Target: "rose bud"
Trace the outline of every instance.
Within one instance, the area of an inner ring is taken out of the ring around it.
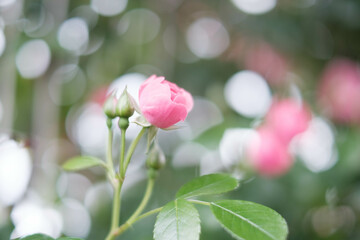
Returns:
[[[257,136],[253,138],[249,144],[247,153],[250,164],[254,169],[257,172],[262,175],[270,177],[277,176],[284,174],[289,170],[293,163],[292,158],[288,151],[286,144],[279,140],[274,132],[270,128],[266,127],[263,127],[257,130]]]
[[[131,98],[127,90],[127,88],[126,87],[120,96],[120,97],[116,106],[116,114],[121,118],[126,118],[126,119],[130,117],[134,114],[134,107],[130,98]]]
[[[153,143],[152,146],[147,156],[146,164],[149,169],[159,170],[160,169],[164,167],[166,162],[165,154],[163,152],[156,142]]]
[[[270,127],[274,132],[277,136],[279,140],[286,144],[290,142],[294,136],[303,132],[308,128],[309,123],[311,119],[311,114],[309,110],[305,107],[304,103],[299,103],[292,99],[284,99],[286,100],[274,101],[267,114],[265,119],[266,125]]]
[[[168,81],[163,77],[157,77],[156,75],[152,75],[140,86],[139,95],[139,102],[141,111],[145,118],[153,125],[160,128],[167,128],[181,121],[184,121],[193,106],[193,99],[190,93],[174,84]]]
[[[116,98],[112,93],[106,100],[103,106],[103,110],[107,117],[111,119],[115,118],[116,116],[116,110],[117,100]]]

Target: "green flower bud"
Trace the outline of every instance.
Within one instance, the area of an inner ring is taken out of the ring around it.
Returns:
[[[134,113],[134,107],[131,100],[131,97],[127,91],[127,89],[125,88],[118,101],[116,108],[116,114],[121,118],[127,118],[131,117]]]
[[[117,100],[116,98],[112,93],[106,100],[103,106],[103,110],[107,117],[111,119],[115,118],[116,116],[116,112]]]
[[[151,148],[149,152],[147,157],[146,164],[149,169],[158,170],[164,167],[166,162],[166,160],[165,156],[163,152],[160,148],[157,143],[154,143]]]

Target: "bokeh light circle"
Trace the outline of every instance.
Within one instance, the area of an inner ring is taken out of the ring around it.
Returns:
[[[62,204],[60,210],[63,220],[63,233],[69,236],[81,238],[86,238],[89,233],[91,225],[91,220],[90,215],[86,208],[80,202],[70,198],[62,199]]]
[[[88,27],[86,23],[83,19],[78,17],[74,17],[74,18],[67,19],[67,20],[63,22],[59,28],[57,35],[57,39],[61,47],[65,48],[64,49],[78,53],[80,53],[86,49],[89,39],[89,32]]]
[[[113,16],[118,14],[124,11],[127,5],[128,0],[91,0],[91,8],[97,13],[104,16]]]
[[[246,149],[249,143],[253,138],[257,136],[256,131],[252,129],[240,128],[230,128],[225,131],[219,145],[219,150],[222,162],[225,167],[228,168],[234,167],[244,160],[245,154]]]
[[[263,77],[256,73],[251,71],[245,70],[237,73],[230,78],[226,84],[224,90],[224,95],[227,102],[235,111],[244,116],[249,117],[261,117],[265,115],[269,108],[271,104],[271,93],[270,89],[268,85]]]
[[[0,7],[5,7],[10,5],[16,2],[16,0],[0,0]]]
[[[338,154],[337,150],[335,146],[335,139],[334,132],[332,128],[327,121],[319,117],[315,117],[310,123],[307,131],[302,134],[294,140],[294,144],[295,152],[300,158],[308,169],[314,172],[320,172],[325,171],[331,168],[337,162],[338,158]]]
[[[31,157],[29,151],[18,143],[13,140],[8,139],[5,137],[0,139],[0,204],[6,206],[12,205],[18,201],[24,194],[26,190],[31,176],[32,168],[32,164]]]
[[[276,6],[277,0],[231,0],[234,5],[239,9],[244,12],[250,14],[263,14],[270,11]]]
[[[135,9],[126,13],[121,19],[118,25],[118,32],[122,37],[126,41],[129,43],[139,45],[150,42],[158,35],[161,25],[161,21],[158,15],[151,11],[147,9]]]
[[[207,59],[214,58],[222,54],[227,48],[229,46],[230,40],[228,32],[225,28],[221,22],[213,18],[205,17],[198,19],[189,26],[186,33],[186,38],[188,46],[193,53],[198,57]]]
[[[83,95],[85,91],[86,85],[86,79],[85,75],[81,69],[77,65],[73,64],[68,64],[57,69],[51,77],[48,87],[49,87],[50,98],[58,105],[69,105],[74,103],[80,99]]]
[[[18,70],[22,77],[31,79],[32,78],[37,78],[45,73],[50,63],[51,57],[51,53],[48,45],[45,41],[41,40],[30,40],[21,46],[16,56],[16,65]]]

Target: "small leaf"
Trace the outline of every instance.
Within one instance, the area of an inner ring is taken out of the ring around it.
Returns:
[[[106,166],[104,162],[100,159],[94,157],[88,156],[78,156],[73,158],[72,158],[65,162],[62,167],[63,167],[64,170],[71,171],[75,171],[84,169],[96,166],[101,166],[106,168]]]
[[[221,225],[237,239],[246,240],[285,240],[287,236],[288,232],[286,221],[275,211],[262,205],[247,201],[233,200],[225,200],[214,203],[211,203],[211,210]]]
[[[159,214],[156,221],[154,231],[154,240],[199,240],[200,232],[200,221],[198,212],[196,208],[190,203],[183,199],[177,199],[164,206],[164,207]]]
[[[230,175],[226,174],[209,174],[196,178],[182,186],[175,196],[178,198],[186,198],[198,196],[203,195],[218,194],[227,192],[233,190],[238,187],[238,182],[235,178]]]
[[[131,121],[134,123],[140,126],[145,127],[150,127],[151,125],[152,124],[148,122],[145,118],[146,117],[140,116],[139,116],[134,119],[136,120]]]
[[[19,240],[54,240],[54,239],[46,235],[42,234],[33,234],[35,235],[31,235],[24,237],[20,238]]]

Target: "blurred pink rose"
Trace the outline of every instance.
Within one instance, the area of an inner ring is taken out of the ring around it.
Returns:
[[[305,131],[308,127],[311,116],[310,111],[304,105],[292,99],[285,99],[279,101],[275,100],[269,110],[266,116],[266,125],[270,127],[274,132],[277,136],[279,140],[283,142],[284,144],[288,144],[294,136]]]
[[[275,133],[269,127],[263,127],[257,130],[258,136],[251,141],[248,148],[248,155],[250,164],[259,174],[270,177],[274,176],[278,176],[284,174],[289,170],[292,165],[293,161],[291,156],[288,152],[287,145],[280,141],[277,137]]]
[[[184,121],[188,114],[191,110],[193,106],[193,100],[191,94],[185,90],[179,87],[175,84],[168,81],[163,77],[157,77],[156,75],[152,75],[140,86],[139,95],[139,102],[142,113],[149,122],[153,125],[160,128],[167,128],[179,122],[180,121]]]
[[[322,76],[318,94],[319,102],[325,112],[338,122],[347,123],[360,123],[360,70],[356,63],[350,60],[344,59],[336,59],[329,63]]]

